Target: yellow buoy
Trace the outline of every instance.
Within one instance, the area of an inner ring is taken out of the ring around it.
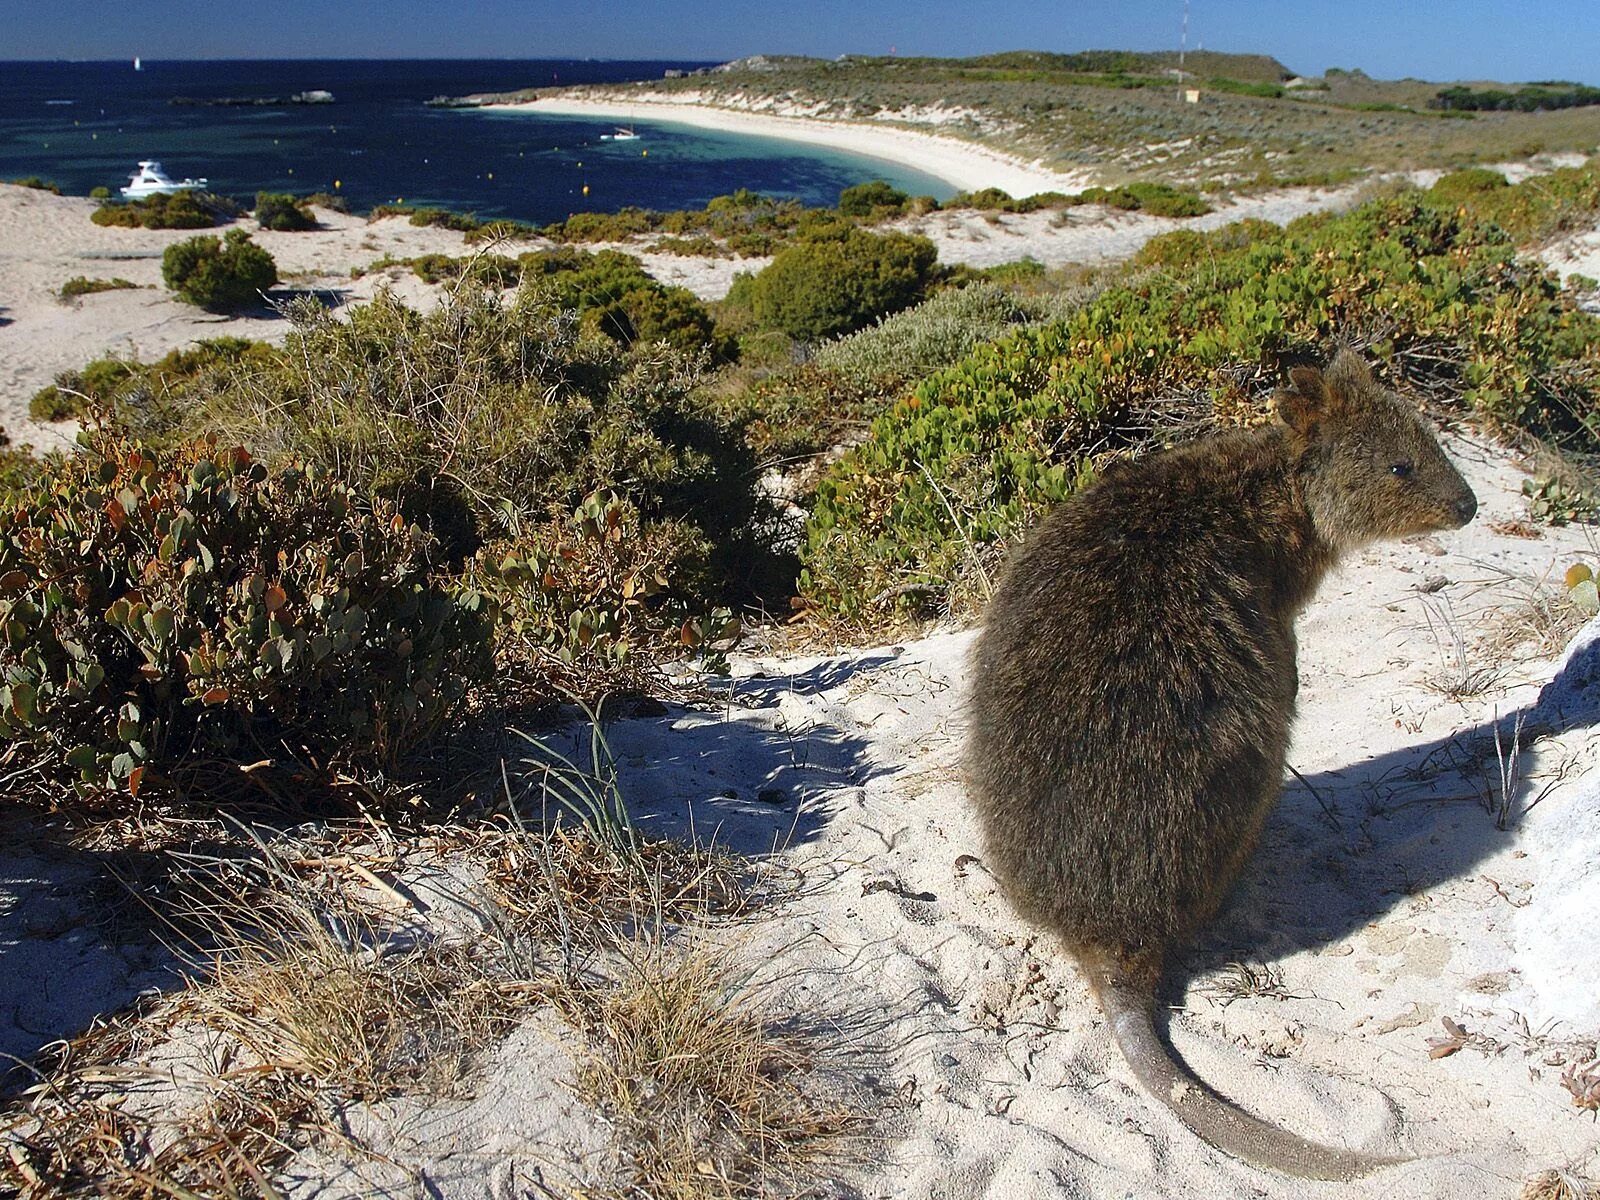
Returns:
[[[589,185],[584,184],[582,188],[582,195],[587,196],[590,190]]]
[[[494,176],[493,172],[488,172],[486,178],[489,180],[493,180]]]
[[[341,188],[342,184],[341,180],[336,179],[334,182],[334,188],[337,190]]]

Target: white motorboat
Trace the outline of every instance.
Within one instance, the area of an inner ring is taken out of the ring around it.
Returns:
[[[119,189],[126,199],[139,199],[158,194],[168,194],[205,188],[208,179],[186,178],[180,181],[174,181],[165,173],[158,161],[144,160],[139,162],[137,170],[131,174],[129,184]]]

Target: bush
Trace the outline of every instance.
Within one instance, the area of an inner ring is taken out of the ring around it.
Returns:
[[[435,226],[469,234],[477,232],[484,228],[485,223],[471,213],[464,214],[437,207],[421,207],[396,203],[376,206],[369,214],[369,222],[391,216],[407,216],[411,225],[421,227]]]
[[[280,193],[258,192],[255,203],[255,216],[260,228],[280,232],[295,232],[312,230],[318,227],[313,215],[292,195]]]
[[[183,191],[123,202],[106,202],[91,215],[91,220],[97,225],[158,229],[189,229],[208,228],[229,222],[243,213],[242,207],[230,200],[210,193]]]
[[[81,276],[77,276],[69,279],[59,290],[60,297],[65,300],[84,295],[113,290],[137,289],[139,285],[119,277],[108,279],[93,279]]]
[[[107,416],[118,429],[154,446],[191,437],[196,419],[219,376],[271,368],[282,352],[268,344],[234,337],[201,340],[149,364],[111,358],[96,360],[79,369],[64,372],[32,398],[29,411],[39,420],[58,420],[91,413]]]
[[[1574,310],[1542,266],[1519,262],[1504,231],[1440,209],[1414,193],[1369,204],[1347,215],[1303,218],[1284,229],[1255,227],[1157,240],[1144,258],[1165,264],[1160,274],[1134,268],[1069,318],[1012,334],[925,380],[875,422],[869,439],[843,459],[822,483],[803,549],[805,594],[826,610],[856,615],[898,607],[936,612],[963,601],[963,589],[1045,505],[1071,494],[1106,451],[1123,452],[1159,441],[1159,425],[1180,392],[1224,421],[1260,420],[1280,355],[1318,353],[1328,341],[1353,330],[1383,330],[1370,348],[1392,379],[1413,379],[1437,397],[1453,396],[1491,425],[1512,426],[1589,450],[1600,444],[1600,320]]]
[[[942,291],[916,307],[885,318],[878,324],[820,347],[813,360],[817,366],[834,371],[862,385],[887,389],[922,377],[962,359],[980,345],[1006,335],[1018,326],[1039,318],[1043,311],[1034,303],[1025,302],[992,283],[981,282],[962,288]]]
[[[637,509],[610,490],[600,490],[586,497],[569,516],[557,515],[524,535],[482,549],[463,578],[467,587],[490,598],[500,619],[498,649],[501,661],[517,679],[535,681],[543,694],[529,698],[544,701],[580,700],[592,704],[617,693],[644,693],[660,690],[659,660],[686,648],[706,650],[737,633],[737,622],[726,609],[696,616],[670,588],[673,567],[695,552],[695,534],[677,523],[642,524]]]
[[[921,298],[932,278],[937,256],[933,243],[924,238],[897,233],[882,235],[847,227],[840,232],[811,238],[781,250],[766,269],[755,275],[739,276],[726,301],[732,306],[747,308],[760,325],[782,331],[797,339],[813,341],[855,331],[881,317],[907,307]]]
[[[103,186],[96,186],[90,190],[89,194],[90,198],[100,200],[107,200],[111,198],[111,192],[109,187]]]
[[[267,251],[253,244],[243,230],[230,230],[221,241],[211,236],[196,237],[170,246],[163,253],[163,280],[181,299],[212,311],[226,312],[258,302],[262,292],[278,283],[275,261]]]
[[[37,176],[29,176],[15,179],[8,181],[14,186],[46,191],[56,195],[61,195],[60,185]]]
[[[1453,210],[1464,209],[1477,218],[1497,223],[1519,242],[1532,243],[1591,225],[1600,205],[1600,162],[1592,162],[1580,167],[1561,168],[1532,178],[1519,185],[1511,186],[1498,173],[1480,168],[1471,168],[1444,176],[1424,194],[1427,202]]]
[[[1429,190],[1431,196],[1449,203],[1463,203],[1478,199],[1484,195],[1510,186],[1503,173],[1485,168],[1473,167],[1447,173],[1439,178]]]
[[[578,318],[526,289],[510,302],[484,291],[458,294],[427,314],[416,313],[387,293],[336,318],[314,304],[292,309],[295,330],[269,366],[217,376],[200,416],[272,461],[311,461],[335,471],[360,493],[389,498],[440,538],[448,561],[461,561],[484,540],[574,506],[596,487],[612,487],[638,508],[643,524],[679,521],[695,535],[698,551],[680,565],[685,593],[728,588],[741,577],[760,503],[753,461],[735,426],[690,399],[698,369],[677,352],[643,344],[631,351],[584,330]]]
[[[267,470],[242,451],[207,442],[156,454],[132,442],[94,436],[79,453],[46,470],[20,503],[0,513],[0,733],[25,763],[74,781],[85,794],[197,783],[193,770],[209,758],[260,757],[261,749],[280,742],[291,758],[307,751],[319,762],[388,769],[439,725],[487,666],[487,624],[468,596],[452,598],[428,578],[428,537],[381,505],[368,511],[347,488],[316,467]]]
[[[443,254],[427,254],[409,260],[413,273],[429,284],[451,283],[467,279],[483,287],[506,288],[516,286],[521,274],[519,264],[514,260],[502,255],[488,254],[454,257]]]
[[[841,214],[852,217],[865,218],[879,218],[897,214],[904,210],[909,198],[906,193],[895,188],[882,179],[845,188],[840,194],[837,208]]]
[[[580,314],[587,324],[626,346],[638,341],[649,343],[662,341],[688,354],[710,349],[724,355],[733,353],[731,347],[717,335],[711,314],[687,288],[667,287],[646,273],[638,259],[616,251],[589,253],[565,246],[553,250],[523,254],[519,260],[523,278],[544,291],[557,303]]]

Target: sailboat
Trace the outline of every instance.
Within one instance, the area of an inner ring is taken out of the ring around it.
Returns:
[[[136,56],[133,61],[133,69],[136,71],[143,71],[142,61],[140,57]]]
[[[621,141],[627,141],[640,140],[640,136],[630,124],[629,126],[618,126],[613,133],[600,135],[600,140]]]

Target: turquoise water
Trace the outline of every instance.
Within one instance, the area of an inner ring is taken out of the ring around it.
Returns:
[[[691,68],[697,64],[648,62],[291,60],[234,62],[145,62],[137,73],[130,63],[0,63],[0,180],[37,174],[76,194],[122,184],[139,159],[158,158],[174,177],[206,177],[212,190],[247,200],[258,190],[340,192],[357,210],[396,199],[536,222],[561,219],[575,211],[612,211],[631,205],[661,209],[692,208],[741,187],[817,205],[834,203],[841,188],[880,177],[909,192],[946,198],[955,190],[935,178],[884,161],[801,144],[640,119],[640,141],[606,142],[613,121],[425,106],[428,98],[544,85],[659,78],[667,67]],[[172,101],[283,98],[316,88],[333,93],[336,102],[325,105],[216,106]]]

